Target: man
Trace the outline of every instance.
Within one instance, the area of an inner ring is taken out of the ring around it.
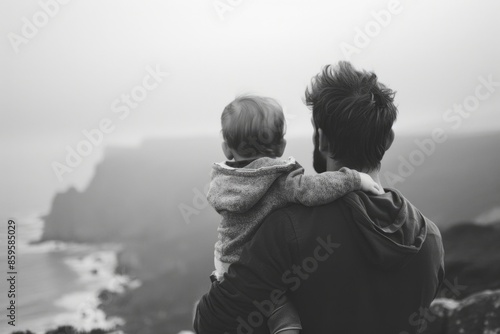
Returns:
[[[372,334],[417,333],[424,329],[429,318],[428,307],[435,296],[444,276],[443,261],[444,254],[439,230],[396,190],[387,188],[383,195],[369,195],[360,191],[351,193],[336,201],[323,206],[309,207],[294,205],[276,211],[268,216],[250,243],[245,246],[239,262],[232,264],[222,282],[214,282],[209,293],[202,297],[197,308],[194,326],[197,333],[267,333],[267,318],[272,317],[286,295],[298,311],[302,325],[302,333],[368,333]],[[391,145],[394,138],[392,127],[397,115],[397,109],[393,103],[394,92],[378,82],[375,73],[355,70],[348,62],[340,62],[336,67],[326,66],[306,91],[306,104],[312,108],[314,130],[314,167],[317,172],[334,171],[346,167],[367,173],[380,184],[378,173],[384,153]]]

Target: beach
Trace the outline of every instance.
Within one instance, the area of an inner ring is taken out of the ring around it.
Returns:
[[[5,333],[28,329],[38,334],[63,325],[70,325],[80,330],[89,330],[97,328],[106,329],[112,329],[123,323],[123,319],[116,317],[107,318],[103,311],[97,306],[110,300],[100,300],[98,296],[100,291],[105,290],[116,293],[122,293],[125,289],[139,286],[140,282],[131,280],[127,276],[116,273],[117,259],[117,254],[120,250],[120,246],[115,244],[93,245],[50,241],[37,243],[42,234],[44,225],[42,220],[35,216],[16,219],[18,230],[18,281],[16,301],[17,307],[16,326],[14,327],[2,322],[0,332]],[[6,257],[1,257],[0,262],[1,267],[6,267]]]

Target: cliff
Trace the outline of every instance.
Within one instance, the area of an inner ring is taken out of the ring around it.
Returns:
[[[107,150],[104,161],[97,166],[94,177],[85,191],[79,192],[73,189],[55,196],[51,211],[45,218],[44,240],[57,240],[83,242],[117,242],[123,244],[123,250],[119,255],[119,271],[140,279],[144,284],[138,289],[104,299],[102,307],[108,314],[123,317],[128,321],[124,332],[135,333],[174,333],[190,328],[192,311],[195,301],[210,288],[208,277],[213,267],[213,246],[217,238],[216,229],[219,217],[204,199],[212,162],[223,160],[219,138],[149,140],[137,149],[112,148]],[[500,163],[500,137],[490,135],[485,137],[452,139],[435,148],[435,152],[402,183],[396,185],[414,204],[441,227],[468,221],[482,213],[500,206],[500,178],[497,170]],[[460,295],[452,295],[443,287],[440,293],[441,298],[464,299],[474,293],[488,289],[500,289],[500,246],[500,233],[496,224],[480,226],[469,223],[443,230],[446,255],[447,280],[461,286]],[[415,146],[414,138],[400,138],[388,153],[381,171],[397,171],[402,158],[411,153]],[[311,173],[311,147],[309,138],[291,139],[286,154],[295,156]],[[491,215],[490,222],[497,219],[497,215]]]
[[[466,224],[467,223],[457,225],[447,230],[442,233],[444,248],[445,246],[445,259],[446,279],[441,291],[439,297],[451,298],[460,300],[473,294],[485,290],[493,290],[500,289],[500,221],[497,223],[492,223],[488,225]]]
[[[86,242],[106,242],[155,238],[159,236],[174,238],[192,232],[187,223],[199,223],[196,229],[213,228],[219,219],[204,199],[205,187],[209,181],[209,173],[212,162],[224,160],[220,147],[220,138],[208,138],[183,138],[146,141],[141,147],[132,149],[112,148],[106,151],[104,161],[96,167],[95,174],[87,189],[80,193],[74,189],[55,195],[50,213],[44,217],[46,223],[43,240],[56,240]],[[443,228],[462,221],[471,221],[484,212],[500,205],[500,180],[497,169],[500,164],[500,136],[495,134],[478,137],[463,137],[451,138],[441,144],[434,144],[433,154],[425,155],[422,165],[410,167],[415,170],[394,185],[428,217]],[[387,185],[392,175],[406,170],[410,155],[420,150],[417,144],[425,142],[429,138],[398,137],[384,159],[381,174],[382,184]],[[285,156],[293,155],[312,174],[311,154],[312,150],[310,140],[303,138],[290,138]]]
[[[459,302],[453,300],[443,299],[435,299],[425,317],[426,321],[422,323],[422,329],[421,333],[428,334],[471,334],[500,333],[500,290],[491,291],[487,290],[470,296]]]
[[[85,191],[80,193],[73,189],[55,196],[50,213],[44,219],[46,224],[42,240],[55,240],[99,243],[103,242],[124,241],[161,237],[167,239],[175,239],[181,235],[190,233],[194,223],[201,223],[195,229],[214,228],[205,222],[216,223],[216,214],[204,201],[203,189],[209,181],[209,173],[212,162],[221,155],[218,151],[220,144],[217,138],[211,139],[182,139],[181,145],[174,141],[148,141],[139,149],[113,148],[107,150],[104,161],[97,166],[94,177]],[[186,212],[187,219],[183,216],[181,208]],[[203,150],[200,150],[200,143],[203,143]]]

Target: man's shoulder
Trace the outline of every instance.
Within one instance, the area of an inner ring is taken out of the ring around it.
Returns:
[[[313,214],[320,211],[328,211],[341,206],[345,205],[344,201],[344,197],[340,198],[325,204],[317,205],[305,205],[298,203],[291,203],[284,207],[274,211],[281,211],[293,217],[300,215],[309,214]]]
[[[287,217],[290,222],[296,219],[296,217],[312,213],[315,207],[310,206],[306,206],[302,204],[298,203],[290,203],[285,206],[286,207],[278,208],[268,215],[264,221],[276,219],[278,217],[283,217],[281,218]]]
[[[316,223],[322,223],[327,218],[334,218],[334,216],[339,214],[339,208],[345,204],[341,197],[340,199],[323,205],[313,206],[308,206],[298,203],[291,203],[284,207],[277,209],[272,212],[264,219],[263,224],[270,225],[280,225],[279,228],[295,228],[299,225],[313,225]]]
[[[289,204],[289,205],[275,210],[265,217],[259,229],[261,233],[262,232],[266,234],[271,234],[284,236],[288,236],[294,238],[296,231],[295,225],[300,218],[309,212],[312,208],[299,204]]]

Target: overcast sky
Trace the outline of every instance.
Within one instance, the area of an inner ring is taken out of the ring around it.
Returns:
[[[376,71],[381,81],[397,91],[396,99],[400,113],[396,129],[398,133],[428,133],[436,126],[455,126],[455,132],[500,131],[500,87],[479,102],[469,117],[446,123],[442,118],[448,109],[474,95],[481,78],[500,82],[500,0],[475,1],[439,0],[401,1],[399,6],[390,5],[391,1],[270,0],[176,0],[108,0],[60,1],[69,3],[47,7],[53,16],[43,15],[41,3],[54,3],[55,0],[28,1],[9,0],[0,2],[0,61],[0,148],[12,166],[2,168],[1,182],[14,178],[20,164],[37,164],[36,157],[44,161],[40,176],[54,182],[54,176],[45,160],[63,159],[66,145],[74,146],[83,138],[82,131],[98,127],[102,119],[111,119],[113,130],[104,137],[104,143],[134,142],[149,136],[216,134],[220,131],[219,119],[222,108],[238,94],[252,92],[277,98],[286,107],[289,136],[310,133],[309,111],[302,103],[304,88],[323,65],[349,58],[356,67]],[[140,93],[145,78],[149,86],[156,86],[126,115],[121,94]],[[372,36],[348,58],[341,45],[359,46],[359,32],[368,29]],[[148,78],[148,68],[170,73],[160,76],[158,82]],[[376,23],[375,12],[389,24]],[[381,14],[391,11],[390,18]]]

